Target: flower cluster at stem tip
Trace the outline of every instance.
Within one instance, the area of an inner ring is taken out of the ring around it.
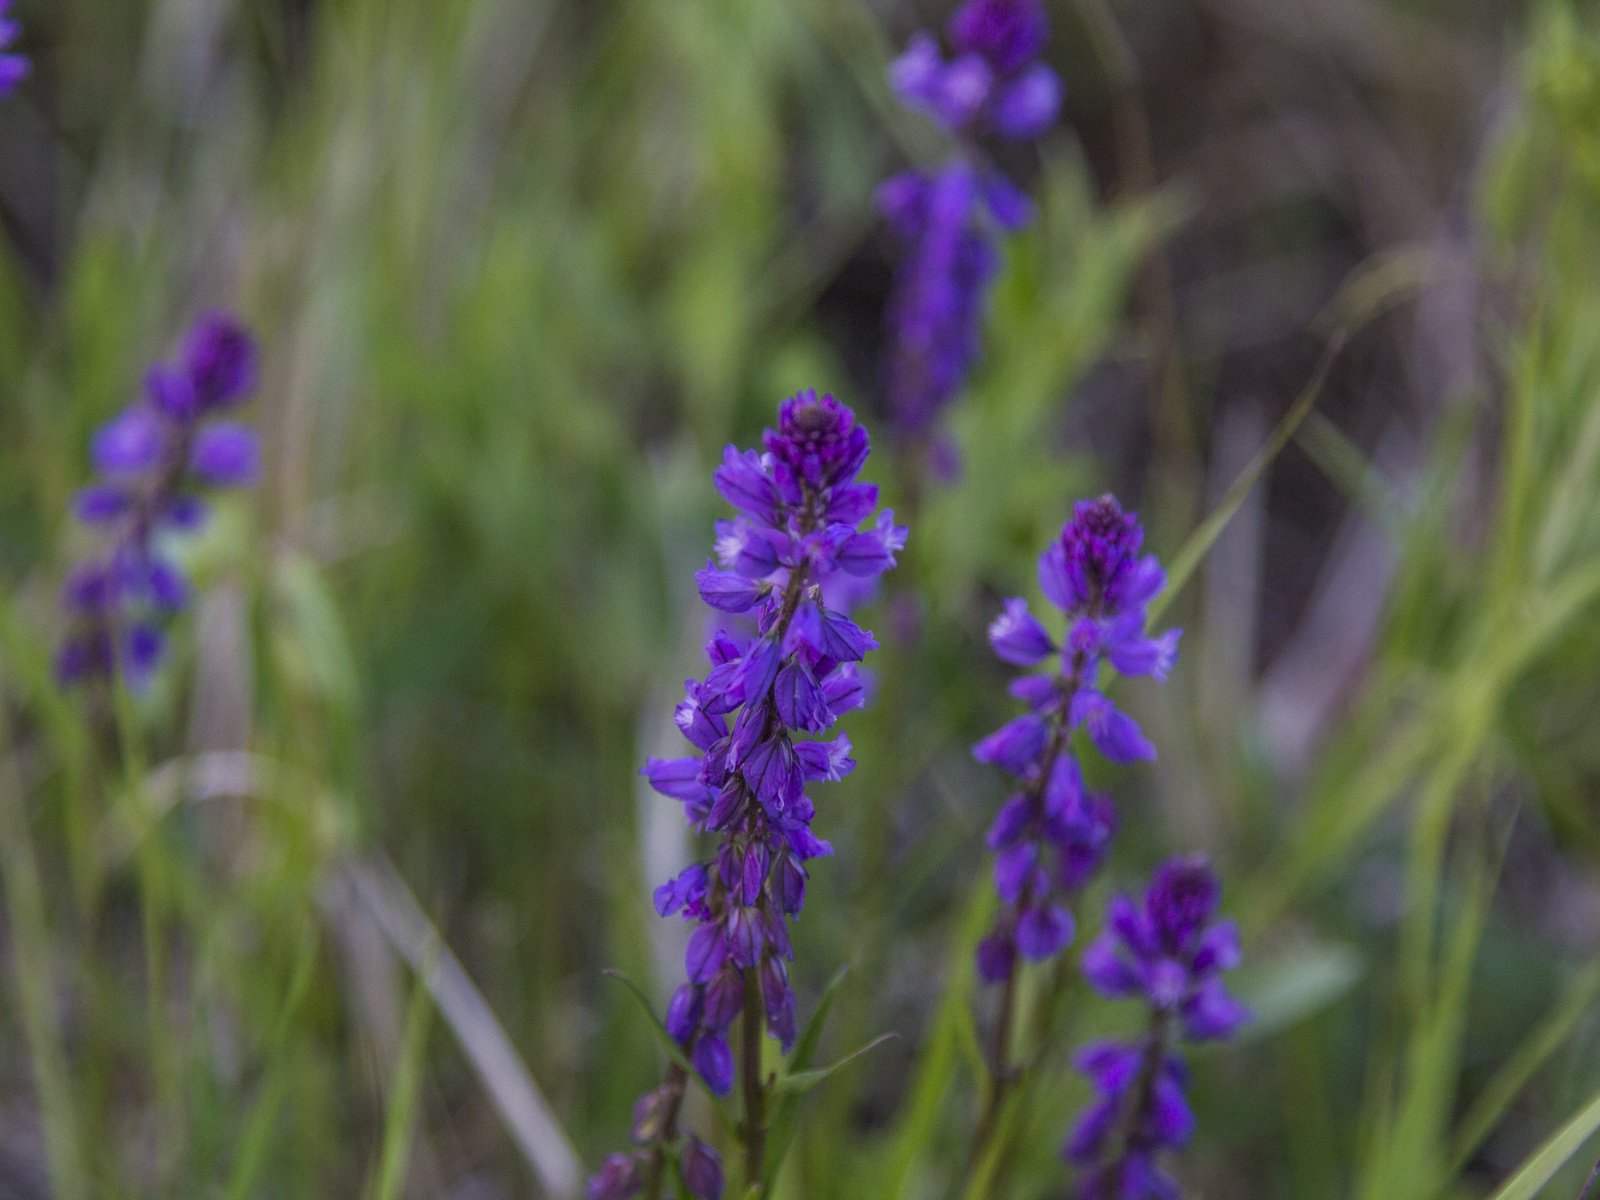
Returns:
[[[104,553],[72,569],[64,585],[61,602],[72,625],[56,656],[56,673],[63,684],[120,673],[136,686],[155,668],[165,645],[161,620],[186,606],[188,585],[167,553],[167,536],[199,529],[208,511],[195,486],[236,487],[252,484],[259,476],[260,458],[257,432],[240,422],[218,418],[247,399],[257,384],[257,352],[253,339],[232,316],[215,312],[202,315],[185,338],[177,364],[155,364],[145,376],[144,395],[95,432],[90,455],[100,480],[79,491],[73,507],[79,522],[108,531]]]
[[[1080,766],[1068,747],[1071,733],[1080,727],[1103,756],[1118,764],[1153,758],[1156,751],[1131,717],[1117,709],[1097,683],[1104,664],[1125,675],[1165,678],[1175,658],[1180,631],[1145,636],[1147,602],[1163,587],[1165,575],[1154,556],[1141,554],[1143,535],[1138,519],[1109,495],[1077,504],[1072,518],[1038,560],[1038,576],[1043,595],[1065,615],[1065,633],[1059,644],[1023,599],[1009,599],[987,632],[994,651],[1003,661],[1026,668],[1049,663],[1047,672],[1020,676],[1010,689],[1030,710],[975,745],[973,755],[1018,777],[1020,787],[999,812],[986,838],[995,855],[995,883],[1004,907],[996,925],[977,951],[980,976],[987,982],[1000,982],[1014,971],[1018,953],[1032,962],[1051,959],[1070,943],[1075,926],[1067,904],[1104,860],[1116,825],[1110,800],[1085,788]]]
[[[887,180],[878,191],[878,205],[907,254],[897,274],[887,314],[890,347],[886,379],[894,421],[905,433],[924,435],[962,385],[981,349],[980,327],[984,300],[998,269],[1000,236],[1026,227],[1033,213],[1029,199],[980,152],[980,139],[989,134],[1012,142],[1037,138],[1054,123],[1061,103],[1061,86],[1055,71],[1039,60],[1049,32],[1040,0],[970,0],[953,15],[947,31],[953,54],[947,61],[933,35],[920,31],[889,71],[894,89],[904,104],[934,119],[958,147],[947,162],[938,168],[909,170]]]
[[[765,1028],[788,1051],[796,1037],[796,1006],[786,966],[793,958],[788,926],[804,905],[810,860],[832,852],[810,829],[815,809],[805,790],[810,783],[840,779],[855,767],[847,736],[826,737],[840,716],[865,702],[858,662],[877,642],[824,598],[822,581],[843,575],[865,580],[891,569],[907,535],[887,510],[871,521],[878,489],[857,479],[869,452],[869,438],[848,406],[808,390],[782,403],[777,428],[764,433],[762,453],[728,447],[713,482],[739,515],[717,527],[716,558],[695,575],[701,599],[718,613],[755,617],[752,631],[717,628],[706,647],[710,666],[703,679],[689,679],[674,720],[697,754],[679,759],[649,759],[641,772],[657,791],[680,802],[692,830],[718,836],[716,852],[655,890],[656,910],[694,922],[685,957],[686,980],[671,996],[664,1023],[712,1092],[730,1091],[735,1067],[727,1033],[747,1003],[756,1002]],[[640,1152],[609,1158],[589,1189],[593,1200],[622,1200],[637,1193],[646,1165],[674,1135],[658,1121],[645,1121]],[[688,1188],[704,1200],[721,1193],[721,1173],[713,1150],[691,1141],[678,1160]]]

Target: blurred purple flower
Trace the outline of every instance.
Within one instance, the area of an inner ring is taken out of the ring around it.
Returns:
[[[9,52],[22,33],[20,24],[9,15],[13,0],[0,0],[0,99],[10,94],[31,74],[31,61],[23,55]]]
[[[73,511],[82,523],[108,529],[108,546],[103,556],[74,570],[63,590],[62,605],[73,624],[55,659],[58,677],[64,684],[123,671],[130,684],[143,681],[159,662],[165,639],[154,619],[184,606],[187,589],[179,570],[165,556],[161,542],[165,534],[196,530],[203,522],[207,507],[190,489],[197,483],[231,488],[253,483],[260,473],[257,433],[238,422],[209,421],[214,412],[242,401],[255,381],[255,347],[250,335],[231,317],[212,312],[201,318],[186,340],[180,366],[154,365],[145,377],[145,395],[96,431],[89,454],[101,480],[80,490]]]
[[[889,349],[885,371],[891,411],[900,429],[917,436],[926,434],[967,378],[980,352],[983,307],[998,268],[1000,236],[1021,229],[1031,218],[1031,204],[1018,188],[983,158],[978,142],[987,133],[1011,140],[1034,138],[1049,128],[1060,110],[1061,86],[1053,70],[1038,60],[1049,32],[1040,0],[970,0],[953,15],[948,31],[953,57],[946,60],[934,35],[919,31],[890,69],[891,85],[905,104],[932,117],[958,142],[958,151],[943,167],[906,171],[880,186],[877,204],[905,252],[887,311]]]

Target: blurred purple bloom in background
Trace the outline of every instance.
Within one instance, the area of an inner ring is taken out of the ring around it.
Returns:
[[[1212,922],[1222,894],[1220,883],[1203,857],[1191,856],[1172,859],[1157,869],[1141,903],[1120,894],[1110,904],[1105,932],[1084,953],[1083,970],[1093,986],[1105,996],[1141,998],[1151,1011],[1149,1030],[1140,1041],[1095,1043],[1079,1053],[1076,1065],[1090,1080],[1096,1095],[1063,1148],[1067,1159],[1087,1169],[1077,1192],[1084,1200],[1178,1200],[1177,1183],[1156,1164],[1160,1151],[1185,1145],[1195,1124],[1184,1093],[1186,1075],[1182,1060],[1171,1052],[1171,1041],[1180,1036],[1194,1041],[1230,1037],[1249,1017],[1249,1011],[1230,996],[1218,976],[1240,963],[1238,931],[1233,921]]]
[[[175,365],[157,364],[146,375],[144,395],[95,432],[90,455],[99,480],[79,491],[73,511],[81,523],[109,530],[106,552],[70,572],[61,599],[73,626],[56,655],[57,676],[65,683],[112,675],[119,667],[133,684],[142,681],[158,662],[164,645],[161,618],[185,606],[188,586],[162,548],[163,534],[193,531],[205,521],[205,503],[191,491],[196,484],[235,488],[253,483],[260,474],[257,433],[239,422],[211,420],[216,413],[242,403],[255,388],[257,355],[252,337],[231,315],[208,312],[192,328]]]
[[[29,59],[20,54],[9,52],[22,33],[20,25],[10,14],[13,0],[0,0],[0,98],[4,98],[15,90],[31,73],[32,65]]]
[[[1054,70],[1038,60],[1049,32],[1039,0],[970,0],[952,18],[948,32],[954,56],[946,60],[932,34],[918,33],[890,69],[891,84],[904,103],[934,118],[958,143],[957,153],[941,168],[904,171],[879,187],[878,204],[905,253],[888,308],[889,350],[887,381],[891,410],[898,425],[912,435],[924,435],[964,382],[980,352],[983,305],[999,266],[998,238],[1025,226],[1031,218],[1030,201],[982,155],[977,139],[990,134],[1013,141],[1037,137],[1055,123],[1062,91]]]
[[[1066,905],[1104,860],[1116,825],[1115,813],[1107,797],[1088,791],[1068,745],[1073,730],[1082,727],[1095,747],[1112,762],[1125,763],[1154,757],[1154,749],[1133,720],[1116,708],[1095,683],[1103,662],[1122,674],[1165,677],[1175,656],[1179,633],[1174,629],[1154,638],[1145,637],[1146,606],[1166,579],[1154,556],[1140,555],[1143,533],[1135,514],[1123,512],[1113,496],[1080,502],[1059,537],[1039,558],[1039,581],[1045,596],[1065,614],[1067,634],[1060,644],[1021,598],[1008,599],[989,629],[990,644],[1000,659],[1023,668],[1049,663],[1048,672],[1020,677],[1011,689],[1031,710],[976,744],[973,755],[1018,777],[1023,784],[1000,811],[987,836],[995,855],[995,883],[1004,907],[996,925],[977,951],[980,976],[989,983],[1009,978],[1019,953],[1033,962],[1052,958],[1071,941],[1074,921]]]

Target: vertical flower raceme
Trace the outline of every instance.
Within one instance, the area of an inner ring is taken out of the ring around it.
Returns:
[[[1152,1015],[1145,1036],[1134,1042],[1102,1042],[1084,1048],[1076,1065],[1090,1080],[1096,1096],[1064,1147],[1066,1158],[1085,1169],[1077,1191],[1082,1200],[1178,1200],[1181,1191],[1156,1161],[1163,1150],[1184,1145],[1195,1123],[1185,1097],[1186,1068],[1172,1049],[1176,1040],[1227,1039],[1249,1018],[1249,1012],[1226,992],[1219,975],[1240,963],[1238,931],[1233,921],[1212,922],[1220,901],[1220,883],[1202,856],[1174,858],[1157,869],[1140,903],[1119,894],[1110,904],[1106,930],[1084,953],[1083,970],[1095,988],[1107,997],[1140,997]]]
[[[1065,633],[1059,644],[1022,599],[1009,599],[989,630],[990,642],[1000,659],[1025,668],[1048,664],[1046,672],[1021,676],[1010,689],[1030,710],[973,747],[977,760],[998,765],[1019,779],[1020,787],[1000,811],[988,834],[988,844],[996,852],[995,883],[1004,906],[996,927],[978,948],[979,975],[989,983],[1011,977],[1019,954],[1034,962],[1054,957],[1072,940],[1073,920],[1067,904],[1104,859],[1115,825],[1115,813],[1106,797],[1087,790],[1069,744],[1072,731],[1081,727],[1102,755],[1120,764],[1154,757],[1154,749],[1131,718],[1117,709],[1098,687],[1102,665],[1124,674],[1165,677],[1175,656],[1179,634],[1175,629],[1153,638],[1145,636],[1146,606],[1165,581],[1155,557],[1141,554],[1142,528],[1110,495],[1077,504],[1073,517],[1039,560],[1039,581],[1046,598],[1065,614]]]
[[[80,522],[107,531],[104,553],[72,570],[61,599],[72,626],[55,660],[59,679],[68,683],[121,671],[135,684],[152,671],[164,647],[163,620],[186,603],[187,586],[164,546],[168,535],[196,530],[206,519],[206,506],[196,491],[197,486],[232,487],[250,484],[259,475],[259,446],[255,430],[222,416],[246,399],[256,386],[256,350],[252,338],[232,316],[212,312],[202,317],[187,335],[176,365],[158,364],[147,373],[143,396],[95,433],[90,454],[99,480],[78,492],[74,511]]]
[[[20,36],[21,30],[19,23],[9,15],[13,0],[0,0],[0,98],[7,96],[17,88],[31,73],[31,60],[20,54],[10,52],[11,48]]]
[[[1039,60],[1048,32],[1041,0],[967,0],[947,28],[953,56],[946,60],[932,34],[920,32],[891,67],[891,84],[904,103],[934,119],[956,143],[954,155],[940,168],[910,170],[890,179],[879,189],[878,204],[905,253],[887,312],[890,348],[886,374],[891,408],[898,426],[912,435],[924,435],[964,381],[978,355],[983,304],[998,266],[997,244],[1003,234],[1021,229],[1032,217],[1029,199],[983,155],[982,140],[991,136],[1013,141],[1036,138],[1052,125],[1059,110],[1062,89],[1054,71]]]
[[[712,1092],[730,1091],[735,1067],[728,1032],[742,1010],[789,1050],[796,1034],[795,998],[788,980],[789,922],[802,911],[811,860],[832,851],[811,829],[814,810],[805,785],[840,778],[854,768],[846,735],[828,736],[839,716],[864,703],[858,664],[875,640],[825,599],[821,582],[843,576],[867,580],[891,568],[907,534],[886,510],[870,522],[878,489],[856,479],[868,455],[868,436],[846,405],[807,391],[782,404],[777,429],[764,434],[764,454],[728,448],[713,481],[738,514],[718,527],[717,557],[696,575],[701,598],[718,613],[746,616],[747,632],[718,628],[707,646],[709,668],[702,680],[689,680],[675,722],[697,753],[687,758],[649,760],[642,772],[657,791],[681,802],[691,828],[717,837],[716,852],[655,890],[656,909],[696,923],[686,951],[686,980],[672,995],[664,1023]],[[673,1137],[671,1119],[648,1122],[647,1152],[609,1163],[592,1185],[591,1195],[622,1198]],[[677,1158],[686,1182],[698,1197],[720,1193],[721,1172],[709,1148],[694,1143]],[[669,1082],[664,1107],[675,1113],[677,1100]]]

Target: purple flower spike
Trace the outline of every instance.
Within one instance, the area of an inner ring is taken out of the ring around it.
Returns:
[[[1072,939],[1070,900],[1088,883],[1106,856],[1115,826],[1115,814],[1107,798],[1085,791],[1078,764],[1067,747],[1072,731],[1082,728],[1098,751],[1115,764],[1154,758],[1154,749],[1136,723],[1094,687],[1103,662],[1124,673],[1164,677],[1176,654],[1177,631],[1145,638],[1146,604],[1165,578],[1153,557],[1139,555],[1143,534],[1136,517],[1108,496],[1076,505],[1073,518],[1039,560],[1040,589],[1065,616],[1066,635],[1058,641],[1022,599],[1008,599],[987,633],[998,658],[1024,668],[1050,664],[1049,671],[1016,679],[1011,689],[1030,709],[975,745],[974,758],[998,766],[1023,780],[1022,790],[1008,801],[989,832],[988,842],[997,853],[996,882],[1005,906],[990,937],[980,949],[980,976],[988,982],[1004,981],[1015,967],[1015,952],[1036,962],[1056,956]]]
[[[1228,994],[1217,976],[1239,962],[1237,931],[1231,922],[1212,923],[1222,894],[1220,883],[1202,856],[1176,858],[1158,867],[1139,905],[1125,895],[1113,899],[1105,932],[1084,954],[1084,971],[1096,989],[1111,997],[1140,996],[1152,1012],[1147,1034],[1136,1043],[1099,1042],[1079,1053],[1077,1066],[1090,1080],[1097,1095],[1062,1148],[1065,1158],[1087,1169],[1076,1192],[1081,1199],[1178,1196],[1176,1185],[1156,1164],[1162,1150],[1182,1147],[1192,1134],[1195,1119],[1184,1094],[1186,1074],[1182,1060],[1170,1051],[1179,1036],[1192,1040],[1228,1037],[1250,1017],[1248,1011]]]
[[[252,340],[232,318],[210,313],[189,333],[180,365],[157,364],[145,375],[145,399],[134,403],[96,432],[91,443],[91,460],[101,479],[79,491],[74,507],[80,522],[107,530],[108,543],[103,560],[75,571],[63,603],[73,622],[57,656],[57,677],[65,684],[122,672],[131,685],[146,679],[158,664],[166,638],[156,620],[185,606],[188,589],[181,575],[167,560],[159,543],[165,535],[191,531],[203,524],[207,506],[191,489],[194,485],[243,486],[259,478],[259,445],[255,431],[237,422],[209,422],[212,410],[241,401],[255,381],[255,352]],[[0,42],[5,41],[5,0],[0,0]]]
[[[1028,198],[983,156],[979,143],[989,134],[1007,140],[1028,140],[1045,133],[1059,115],[1061,83],[1052,69],[1039,60],[1049,32],[1040,0],[969,0],[949,21],[950,58],[946,58],[933,34],[919,31],[890,69],[891,86],[904,104],[934,119],[954,140],[958,149],[943,166],[906,172],[881,185],[877,203],[906,255],[897,274],[887,314],[889,345],[885,382],[896,424],[913,437],[930,433],[939,414],[959,392],[981,351],[981,322],[990,286],[997,271],[1001,238],[1022,228],[1032,216]]]
[[[808,861],[833,852],[810,828],[815,811],[807,785],[840,779],[855,767],[848,736],[830,734],[840,716],[865,702],[858,661],[877,645],[874,638],[835,606],[839,580],[872,581],[891,568],[907,536],[888,511],[873,517],[878,490],[857,480],[871,445],[853,412],[834,397],[806,390],[781,404],[776,428],[765,431],[760,453],[727,447],[712,482],[738,514],[716,524],[716,558],[695,576],[702,599],[716,613],[740,614],[739,628],[717,629],[708,645],[705,678],[688,682],[674,721],[697,753],[690,758],[649,759],[641,772],[655,790],[681,803],[693,831],[718,835],[715,852],[655,890],[657,911],[695,922],[685,953],[686,982],[673,994],[663,1023],[708,1088],[721,1095],[731,1089],[735,1066],[727,1038],[735,1019],[758,1020],[787,1053],[796,1037],[796,1004],[787,964],[794,958],[788,925],[805,903]],[[676,1152],[684,1187],[699,1200],[717,1200],[724,1188],[721,1165],[712,1149],[690,1136]],[[652,1162],[660,1164],[681,1138],[667,1128],[651,1143]]]

